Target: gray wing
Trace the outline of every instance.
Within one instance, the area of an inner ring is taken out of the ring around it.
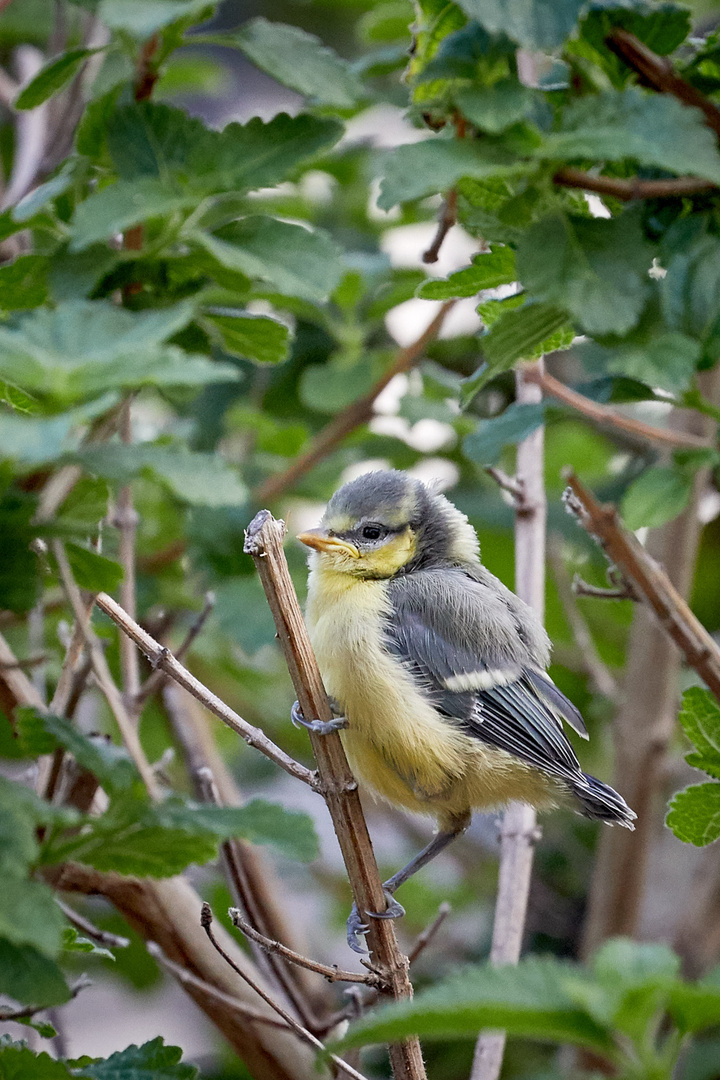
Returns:
[[[518,627],[519,601],[510,606],[493,581],[492,587],[457,570],[423,571],[392,580],[388,589],[393,611],[385,626],[387,644],[415,677],[437,709],[460,724],[466,732],[541,769],[569,779],[580,772],[578,760],[561,727],[564,719],[584,737],[588,735],[579,712],[537,665],[537,658],[527,640],[525,621]]]

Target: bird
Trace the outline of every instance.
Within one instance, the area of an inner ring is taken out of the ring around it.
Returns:
[[[297,538],[310,549],[306,617],[310,638],[335,715],[329,722],[303,716],[295,702],[292,721],[321,734],[339,730],[353,773],[366,788],[391,804],[436,818],[437,831],[430,844],[383,884],[387,910],[365,913],[372,918],[395,918],[405,913],[393,893],[468,828],[473,810],[491,811],[518,800],[541,810],[569,804],[588,818],[633,829],[636,816],[616,790],[584,772],[562,727],[565,723],[583,738],[589,737],[581,714],[549,677],[550,642],[537,614],[481,563],[478,536],[466,516],[446,498],[406,472],[389,470],[366,473],[341,486],[330,499],[318,528],[303,532]],[[348,943],[356,952],[365,952],[363,936],[369,927],[354,905],[348,923]]]

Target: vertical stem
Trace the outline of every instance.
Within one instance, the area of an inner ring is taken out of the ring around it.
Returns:
[[[138,518],[134,508],[131,484],[129,483],[119,489],[115,518],[115,523],[120,531],[120,561],[123,568],[123,577],[120,587],[120,603],[133,620],[137,618],[135,550]],[[122,687],[127,708],[132,714],[134,710],[134,702],[140,688],[139,657],[136,645],[128,636],[121,634],[119,639],[120,657],[122,676]],[[128,401],[123,412],[120,428],[120,432],[123,443],[127,445],[132,444],[131,402]]]
[[[494,965],[515,964],[519,961],[525,925],[535,843],[539,836],[534,808],[521,803],[512,803],[504,814],[501,835],[500,871],[490,959]],[[544,481],[544,428],[540,427],[518,445],[516,478],[522,490],[516,504],[515,531],[515,592],[534,609],[544,619],[545,579],[545,550],[547,509]],[[479,1035],[470,1080],[497,1080],[502,1066],[506,1037],[505,1032],[487,1032]],[[526,378],[521,367],[516,374],[516,401],[521,404],[539,403],[542,399],[541,388]],[[542,368],[542,359],[536,367]]]

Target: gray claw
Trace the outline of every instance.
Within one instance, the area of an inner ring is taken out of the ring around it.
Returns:
[[[360,918],[356,903],[353,903],[351,911],[347,921],[347,943],[352,950],[361,955],[366,955],[369,951],[365,945],[363,939],[370,929],[369,924],[363,922]]]
[[[291,719],[294,726],[301,727],[318,734],[325,735],[346,728],[348,725],[345,717],[338,717],[328,721],[322,721],[318,719],[306,720],[300,708],[298,701],[295,701],[291,709]]]
[[[368,917],[376,919],[393,919],[403,917],[406,913],[404,908],[399,902],[395,900],[392,894],[387,888],[383,887],[383,892],[388,906],[384,912],[367,912]]]

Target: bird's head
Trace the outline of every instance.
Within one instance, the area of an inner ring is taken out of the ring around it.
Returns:
[[[433,493],[420,481],[399,470],[365,474],[346,484],[333,495],[324,514],[319,528],[302,533],[298,538],[317,553],[316,559],[323,568],[364,578],[381,579],[427,566],[478,564],[479,548],[476,534],[466,518],[442,495]]]

